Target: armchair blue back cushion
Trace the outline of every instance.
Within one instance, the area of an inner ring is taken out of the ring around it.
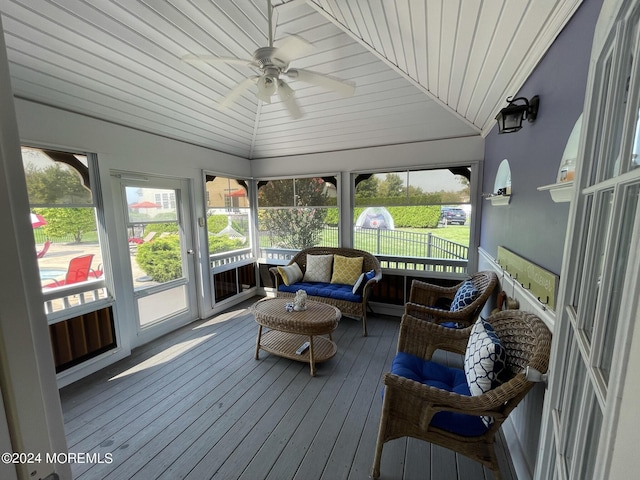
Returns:
[[[450,311],[454,312],[461,310],[469,305],[471,305],[479,295],[479,292],[474,285],[471,280],[466,280],[460,287],[456,293],[454,298],[450,306]]]
[[[444,390],[467,396],[471,395],[465,374],[462,369],[450,368],[431,361],[427,361],[413,355],[398,351],[393,361],[390,373],[427,385]],[[465,436],[475,436],[482,435],[488,429],[480,417],[444,411],[436,413],[431,420],[431,426]]]

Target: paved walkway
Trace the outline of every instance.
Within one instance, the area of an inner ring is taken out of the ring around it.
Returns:
[[[52,243],[48,251],[42,258],[38,259],[38,263],[41,270],[41,277],[43,280],[43,284],[51,282],[51,279],[59,280],[64,279],[70,260],[75,257],[82,255],[90,254],[94,255],[91,266],[92,270],[103,269],[103,264],[100,246],[96,243]],[[144,285],[135,279],[144,278],[146,274],[142,271],[135,260],[135,254],[131,254],[131,261],[132,270],[135,286]],[[41,249],[43,245],[37,245],[36,248]]]

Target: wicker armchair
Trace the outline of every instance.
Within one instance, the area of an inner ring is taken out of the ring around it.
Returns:
[[[444,287],[423,282],[414,279],[411,286],[409,301],[405,306],[405,314],[436,323],[455,323],[462,328],[473,324],[479,315],[488,299],[498,284],[498,278],[494,272],[482,271],[472,275],[470,279],[479,293],[478,297],[469,305],[462,309],[453,312],[448,310],[448,305],[442,305],[443,302],[450,304],[463,282],[451,287]]]
[[[535,315],[517,310],[508,310],[491,315],[487,320],[493,327],[506,349],[509,378],[498,387],[478,396],[466,396],[443,390],[387,372],[384,378],[385,387],[383,405],[372,473],[373,478],[379,478],[381,456],[384,442],[402,437],[409,436],[448,448],[480,462],[494,472],[496,479],[501,478],[494,447],[494,436],[506,418],[534,385],[524,377],[526,368],[531,367],[541,372],[547,372],[550,351],[551,335],[544,323]],[[427,360],[431,359],[433,352],[439,349],[464,354],[471,328],[461,329],[452,329],[404,315],[401,323],[398,346],[398,352],[405,352]],[[485,433],[475,436],[463,436],[431,425],[434,414],[445,411],[477,416],[487,416],[493,418],[493,422]]]

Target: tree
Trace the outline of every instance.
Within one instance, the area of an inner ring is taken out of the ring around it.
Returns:
[[[457,178],[460,183],[464,186],[463,190],[461,192],[462,201],[469,202],[470,200],[470,184],[469,180],[465,177],[461,175],[458,175]]]
[[[70,235],[74,237],[74,242],[80,243],[84,234],[96,230],[96,222],[93,208],[40,208],[34,210],[46,219],[47,223],[43,228],[45,233],[49,238],[62,237]]]
[[[29,199],[30,204],[41,204],[91,203],[91,193],[82,183],[81,177],[76,171],[68,167],[57,164],[43,169],[39,169],[29,162],[25,168],[25,175]]]
[[[356,188],[355,195],[356,198],[374,198],[379,196],[378,192],[380,181],[376,176],[372,175],[367,179],[359,182]]]
[[[405,187],[404,182],[401,176],[395,173],[387,173],[385,179],[380,183],[379,190],[382,197],[396,197],[405,195],[406,191]]]
[[[259,194],[259,207],[282,207],[271,209],[261,209],[260,216],[261,229],[270,231],[275,246],[286,248],[307,248],[317,245],[321,239],[321,233],[325,224],[324,220],[325,216],[324,209],[315,208],[327,205],[332,202],[326,191],[324,180],[317,178],[310,178],[306,179],[296,179],[271,181],[261,187]]]

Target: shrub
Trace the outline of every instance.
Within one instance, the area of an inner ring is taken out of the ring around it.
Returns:
[[[151,232],[155,232],[158,234],[166,232],[172,234],[178,234],[178,226],[176,222],[171,223],[159,223],[149,224],[145,226],[143,236],[147,235]]]
[[[230,238],[225,236],[221,236],[209,235],[208,241],[209,249],[209,254],[213,254],[236,250],[243,248],[243,243],[241,239]]]
[[[231,227],[237,232],[248,237],[248,220],[246,215],[230,215],[232,216],[217,214],[207,216],[207,226],[209,234],[214,234],[218,233],[227,227],[230,217],[231,219]]]
[[[324,222],[326,225],[333,226],[337,226],[339,222],[339,210],[336,208],[331,208],[326,210],[326,212]]]
[[[182,277],[182,262],[180,248],[180,239],[176,236],[166,236],[168,237],[153,239],[155,240],[138,245],[137,249],[136,260],[141,269],[156,282],[165,282]]]
[[[211,215],[207,217],[207,227],[209,233],[215,234],[221,231],[226,227],[228,223],[228,219],[226,215]]]
[[[437,226],[441,210],[440,206],[436,205],[434,206],[415,206],[393,207],[388,207],[388,210],[392,217],[396,228],[434,228]]]
[[[434,228],[437,226],[441,209],[439,205],[431,205],[427,206],[392,206],[386,207],[388,211],[393,219],[395,228]],[[354,210],[354,221],[355,223],[360,215],[365,209],[357,206]],[[337,226],[337,218],[335,224]]]

